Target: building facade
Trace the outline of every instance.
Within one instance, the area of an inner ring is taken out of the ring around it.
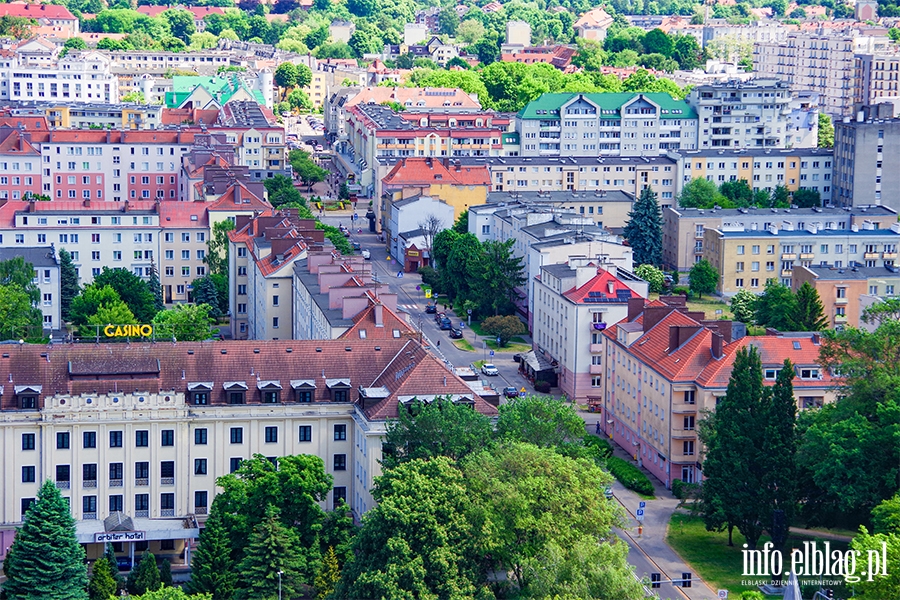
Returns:
[[[799,265],[794,268],[792,280],[794,292],[805,283],[812,285],[819,294],[830,327],[837,329],[848,327],[873,329],[878,323],[865,323],[862,319],[862,313],[867,307],[888,297],[895,297],[900,291],[900,270],[891,264],[880,267],[857,267],[843,268]],[[894,256],[891,260],[896,260],[896,252],[886,254]]]
[[[891,105],[883,104],[876,107],[864,107],[856,119],[849,118],[835,122],[834,171],[834,203],[840,206],[869,205],[885,205],[895,211],[900,210],[900,200],[895,192],[900,184],[900,119],[894,119]]]

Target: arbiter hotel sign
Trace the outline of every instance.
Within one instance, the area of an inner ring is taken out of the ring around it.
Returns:
[[[143,541],[146,539],[146,535],[144,531],[122,531],[120,532],[99,532],[94,534],[94,543],[120,542],[128,542]]]

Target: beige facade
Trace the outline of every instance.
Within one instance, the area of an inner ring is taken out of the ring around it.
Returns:
[[[895,297],[900,290],[900,273],[893,269],[859,267],[850,269],[845,269],[799,266],[794,269],[793,282],[794,292],[805,283],[812,285],[818,292],[831,328],[848,327],[873,327],[877,324],[866,324],[861,317],[865,308],[885,297]]]

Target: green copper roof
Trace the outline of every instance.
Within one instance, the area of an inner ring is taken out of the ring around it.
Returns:
[[[165,101],[167,107],[179,107],[197,87],[203,87],[222,107],[242,88],[260,104],[265,104],[265,98],[260,90],[250,90],[235,73],[228,76],[174,76],[172,91],[166,93]]]
[[[595,104],[603,111],[613,111],[599,116],[609,119],[616,119],[621,117],[620,110],[623,105],[640,95],[660,106],[662,119],[696,119],[697,115],[691,106],[683,101],[676,100],[668,94],[663,92],[636,93],[632,92],[623,93],[546,93],[523,108],[517,115],[520,119],[531,119],[552,120],[559,119],[559,111],[562,106],[577,96],[582,96],[587,100]]]

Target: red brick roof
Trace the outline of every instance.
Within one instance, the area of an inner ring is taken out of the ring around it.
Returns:
[[[604,270],[599,270],[597,275],[579,288],[574,288],[562,294],[574,303],[578,303],[587,304],[584,299],[589,297],[590,292],[603,294],[607,298],[620,298],[619,293],[622,292],[621,299],[624,304],[628,298],[634,298],[639,297],[630,288],[609,272]],[[610,292],[609,283],[614,287]],[[629,292],[627,296],[623,293],[625,291]]]
[[[237,182],[229,188],[219,198],[208,205],[208,210],[212,211],[259,210],[265,210],[273,208],[268,202],[258,197],[240,182]],[[239,194],[239,202],[235,202],[235,194]]]
[[[136,392],[186,393],[192,383],[213,383],[208,402],[213,406],[227,404],[225,382],[236,382],[246,387],[246,404],[259,405],[261,401],[260,382],[272,381],[281,387],[281,402],[294,403],[291,381],[303,380],[313,382],[313,402],[330,402],[330,392],[326,384],[327,379],[349,379],[349,400],[359,402],[359,387],[387,387],[391,392],[388,397],[364,409],[371,419],[396,417],[398,397],[412,395],[463,394],[470,398],[474,395],[468,387],[413,340],[231,341],[92,344],[27,345],[3,348],[0,360],[0,378],[6,388],[2,396],[2,409],[16,408],[15,386],[42,386],[38,404],[43,407],[43,398],[49,395],[75,394],[120,396]],[[475,395],[476,411],[496,415],[496,410]]]
[[[46,116],[27,116],[5,115],[0,115],[0,126],[5,126],[18,128],[22,127],[29,132],[49,132],[49,124]]]
[[[8,4],[0,4],[0,16],[8,16],[22,17],[34,19],[76,20],[72,13],[64,6],[49,4],[38,4],[10,3]]]
[[[380,303],[382,310],[382,326],[376,326],[375,314],[377,301],[371,298],[371,293],[369,306],[353,318],[354,324],[337,339],[360,339],[360,330],[366,330],[365,339],[381,340],[386,339],[394,339],[394,330],[399,330],[401,338],[408,339],[416,334],[415,330],[388,307]]]
[[[209,226],[207,207],[205,203],[193,202],[165,201],[158,205],[159,218],[161,227],[166,228],[208,228]]]
[[[490,171],[486,166],[462,166],[452,163],[452,159],[412,158],[404,158],[397,162],[388,174],[382,180],[384,185],[405,187],[409,186],[439,184],[460,185],[491,185]]]
[[[201,123],[208,125],[214,124],[217,121],[219,112],[218,109],[201,109],[179,108],[163,108],[161,112],[160,121],[162,125],[180,125],[186,122],[199,125]]]

